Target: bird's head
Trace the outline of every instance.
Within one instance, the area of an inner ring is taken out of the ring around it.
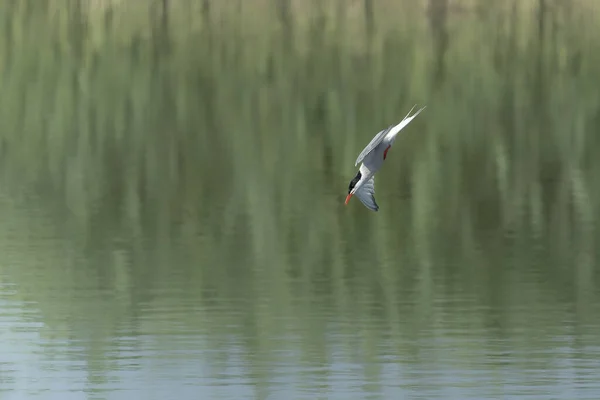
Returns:
[[[345,201],[345,204],[348,204],[349,200],[360,186],[361,185],[357,186],[362,177],[360,170],[359,170],[356,176],[350,181],[348,189],[348,194]]]

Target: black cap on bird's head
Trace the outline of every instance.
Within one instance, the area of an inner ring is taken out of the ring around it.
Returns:
[[[348,195],[346,199],[345,204],[348,204],[349,201],[352,196],[351,191],[352,193],[352,191],[356,185],[360,180],[362,176],[361,172],[359,170],[356,176],[350,181],[348,189]]]
[[[356,185],[360,179],[361,179],[362,175],[360,171],[358,171],[357,175],[351,180],[349,185],[348,192],[349,194],[352,190]]]

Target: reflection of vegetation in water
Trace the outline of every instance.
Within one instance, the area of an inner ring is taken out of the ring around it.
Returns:
[[[25,1],[0,4],[1,53],[0,142],[2,173],[7,180],[44,194],[45,207],[55,207],[76,233],[77,259],[63,252],[42,268],[60,284],[71,288],[78,281],[119,292],[104,308],[134,319],[144,303],[190,300],[217,310],[226,299],[236,299],[240,314],[207,311],[201,319],[187,313],[181,320],[215,335],[230,334],[228,323],[241,328],[258,358],[269,353],[272,336],[293,329],[301,333],[313,360],[326,360],[325,323],[310,322],[325,309],[359,325],[345,327],[347,334],[361,332],[364,343],[346,340],[348,353],[362,349],[374,358],[377,342],[388,328],[398,344],[436,328],[436,321],[451,311],[459,326],[484,326],[509,336],[506,326],[523,322],[515,304],[527,304],[545,310],[552,302],[575,301],[583,312],[595,294],[594,274],[599,162],[597,154],[599,50],[597,14],[589,13],[586,2],[567,8],[556,2],[542,13],[522,2],[498,3],[466,2],[459,10],[441,1],[426,9],[412,3],[395,12],[378,2],[364,2],[369,17],[362,21],[362,9],[321,2],[299,14],[284,1],[247,12],[245,1],[228,8],[216,2],[168,2],[167,17],[160,1],[148,6],[115,4],[89,10],[76,1],[67,9]],[[378,180],[379,214],[367,213],[360,204],[342,205],[356,155],[379,129],[402,117],[415,102],[429,106],[395,145]],[[49,283],[14,267],[10,275],[44,306],[44,315],[60,317],[67,307],[42,289]],[[467,291],[488,309],[467,313],[457,304],[436,305],[436,299],[451,300]],[[166,282],[181,289],[180,294],[162,292]],[[93,303],[78,302],[82,316]],[[298,316],[282,325],[279,317]],[[64,259],[74,264],[65,270]]]

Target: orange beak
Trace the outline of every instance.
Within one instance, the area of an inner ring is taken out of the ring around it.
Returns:
[[[345,203],[347,205],[349,201],[353,194],[351,193],[349,194],[348,194],[346,198]]]

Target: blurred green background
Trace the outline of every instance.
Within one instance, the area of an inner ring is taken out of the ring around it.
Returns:
[[[0,4],[0,284],[0,393],[12,398],[203,398],[447,398],[600,398],[597,256],[600,178],[600,4],[593,0],[425,0],[147,0],[3,0]],[[376,197],[381,210],[374,214],[357,201],[343,205],[356,157],[378,131],[401,120],[414,104],[428,106],[399,136],[377,178]]]

